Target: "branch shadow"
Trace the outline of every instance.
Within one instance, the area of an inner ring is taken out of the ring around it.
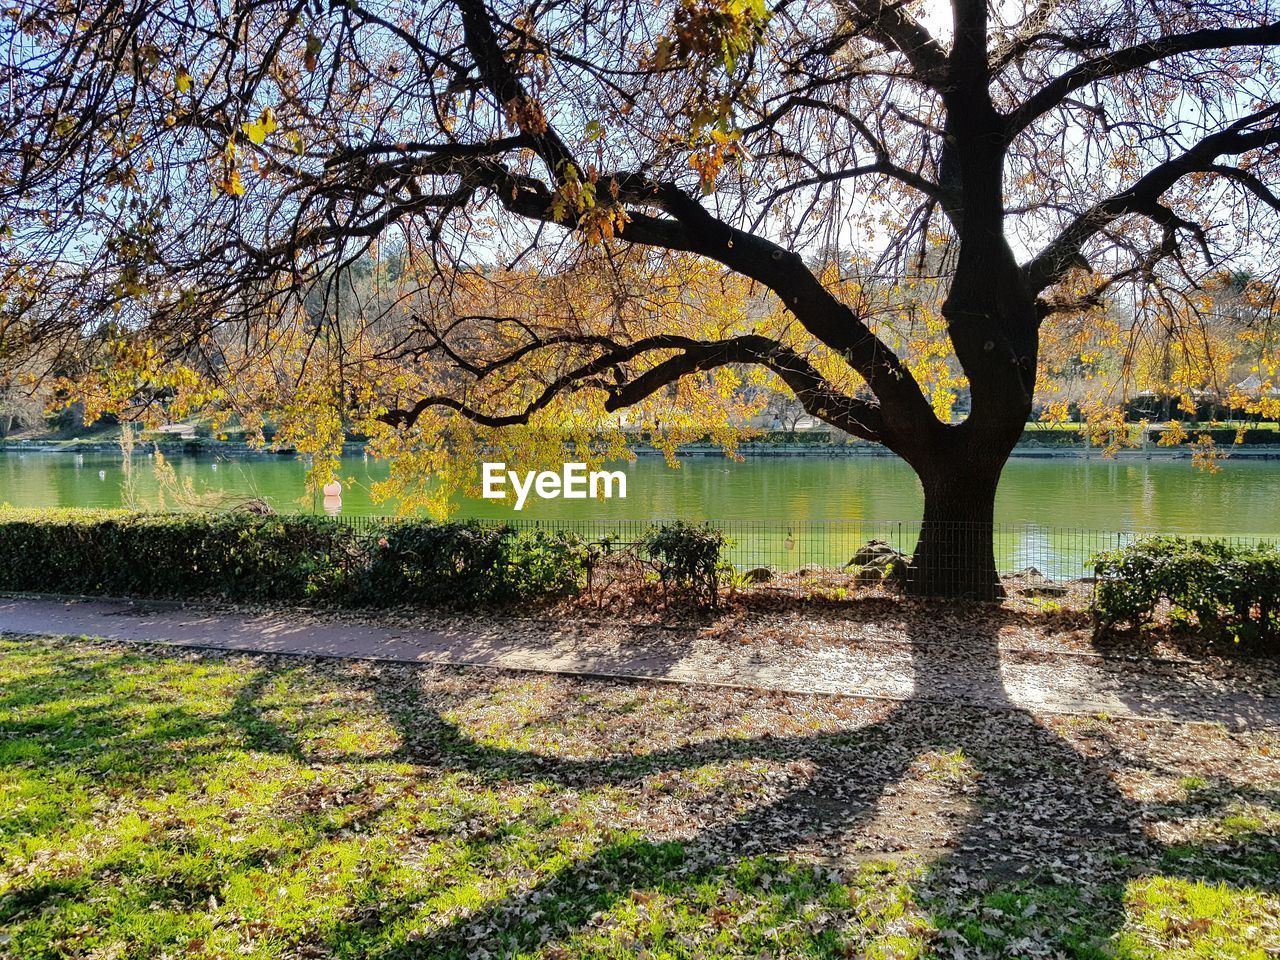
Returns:
[[[1071,952],[1096,950],[1125,925],[1124,881],[1139,869],[1156,869],[1164,851],[1147,836],[1143,806],[1127,798],[1112,777],[1105,750],[1085,754],[1009,698],[976,706],[950,702],[959,672],[1002,688],[1001,664],[994,626],[980,650],[954,654],[932,642],[914,649],[915,696],[878,722],[854,732],[795,737],[729,738],[621,758],[578,760],[494,748],[475,742],[431,708],[385,697],[379,704],[401,733],[400,757],[410,763],[457,763],[482,776],[533,778],[575,788],[633,785],[646,776],[732,759],[807,761],[813,774],[781,795],[705,829],[673,850],[669,844],[629,841],[609,844],[539,883],[459,917],[416,940],[406,955],[425,957],[469,956],[480,936],[489,955],[508,956],[572,936],[591,920],[641,891],[691,889],[758,855],[796,859],[848,871],[877,856],[918,855],[927,866],[913,884],[915,897],[939,927],[982,941],[994,927],[1013,937],[1033,923]],[[963,799],[951,809],[924,815],[921,809],[953,794]],[[940,757],[959,769],[933,777],[927,760]],[[954,895],[959,887],[976,892],[977,900]],[[1017,916],[991,905],[1017,903]]]
[[[955,702],[958,677],[992,690],[1005,689],[996,617],[982,635],[955,651],[938,644],[936,632],[911,639],[915,696],[863,728],[811,735],[720,737],[643,752],[583,758],[495,745],[450,721],[450,694],[427,697],[420,684],[394,686],[380,681],[378,670],[339,668],[395,730],[399,746],[385,752],[318,753],[273,718],[267,705],[275,679],[297,666],[258,668],[240,687],[220,722],[252,749],[283,755],[298,763],[401,762],[417,768],[418,777],[463,770],[485,784],[542,783],[577,791],[638,787],[648,778],[725,762],[761,760],[802,766],[806,774],[679,842],[636,836],[609,839],[551,874],[448,919],[407,943],[394,940],[397,923],[415,912],[415,898],[393,890],[353,909],[351,918],[325,935],[334,950],[356,933],[368,953],[426,957],[507,956],[580,935],[601,914],[654,890],[679,897],[723,878],[759,856],[850,877],[872,861],[912,859],[922,865],[910,882],[912,895],[935,929],[930,949],[942,956],[952,946],[1022,936],[1032,926],[1067,953],[1087,955],[1101,949],[1126,923],[1125,882],[1143,871],[1275,890],[1280,884],[1279,858],[1259,853],[1247,834],[1207,851],[1193,844],[1170,848],[1151,838],[1147,805],[1128,798],[1114,778],[1118,758],[1105,738],[1075,743],[1004,695],[977,703]],[[840,955],[827,930],[812,933],[814,953]],[[1260,804],[1280,806],[1272,790],[1252,794]],[[361,815],[369,825],[385,812],[377,805]],[[803,903],[784,908],[797,916]]]

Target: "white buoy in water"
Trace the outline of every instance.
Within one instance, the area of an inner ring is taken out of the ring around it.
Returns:
[[[342,486],[339,481],[333,480],[323,486],[323,509],[328,516],[336,516],[340,513],[342,506]]]
[[[106,480],[106,470],[99,470],[98,474],[100,480]]]

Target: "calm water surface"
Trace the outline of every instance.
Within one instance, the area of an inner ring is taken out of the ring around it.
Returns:
[[[918,520],[922,504],[921,490],[910,468],[894,458],[764,458],[735,462],[719,458],[691,458],[675,471],[654,457],[622,465],[628,476],[627,500],[530,500],[519,514],[510,505],[494,501],[463,501],[458,512],[463,517],[605,520],[671,518],[765,521],[783,524],[825,520]],[[1269,534],[1280,532],[1280,461],[1228,461],[1216,475],[1196,470],[1187,461],[1137,460],[1012,460],[1007,467],[998,492],[997,517],[1000,522],[1117,531],[1178,533]],[[121,455],[0,452],[0,502],[22,507],[109,507],[122,505],[123,464]],[[264,497],[279,511],[320,512],[320,504],[304,494],[304,465],[286,455],[227,459],[201,456],[170,459],[180,479],[190,478],[197,492],[221,492]],[[392,514],[395,505],[373,503],[368,486],[386,476],[386,466],[357,457],[344,462],[342,512],[347,515]],[[134,454],[137,500],[142,507],[158,507],[156,482],[147,455]]]

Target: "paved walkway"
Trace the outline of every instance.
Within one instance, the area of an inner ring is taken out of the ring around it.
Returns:
[[[1106,714],[1181,722],[1219,722],[1234,728],[1280,727],[1280,666],[1273,661],[1221,661],[1205,664],[1119,660],[1004,649],[998,652],[965,644],[817,643],[798,650],[704,638],[698,630],[667,630],[654,626],[598,625],[572,621],[552,625],[515,621],[477,621],[431,628],[411,628],[347,618],[310,617],[304,614],[255,614],[161,604],[0,597],[0,633],[92,636],[116,640],[235,651],[371,659],[753,687],[798,693],[830,693],[896,700],[921,699],[1056,713]]]

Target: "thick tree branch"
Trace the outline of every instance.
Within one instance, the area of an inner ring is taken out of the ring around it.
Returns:
[[[901,52],[916,71],[917,79],[936,90],[945,86],[947,70],[947,55],[930,33],[904,9],[905,5],[899,2],[884,3],[879,0],[845,0],[840,5],[852,21],[867,30],[871,36],[887,47]]]
[[[852,309],[831,294],[797,255],[768,240],[730,226],[711,215],[701,204],[673,184],[653,184],[631,173],[601,177],[601,181],[617,183],[619,198],[660,208],[671,216],[659,217],[637,211],[628,213],[629,220],[617,233],[624,241],[695,253],[718,262],[774,291],[811,334],[843,357],[882,401],[897,403],[896,414],[917,424],[934,420],[932,410],[911,373],[891,349],[874,334]],[[551,195],[546,186],[532,178],[511,175],[497,168],[491,168],[496,196],[510,210],[530,218],[556,222],[551,210]],[[574,223],[562,221],[561,225],[572,229]]]
[[[1217,161],[1220,157],[1240,154],[1266,146],[1280,144],[1280,125],[1255,126],[1280,115],[1280,105],[1272,105],[1240,119],[1223,130],[1207,137],[1183,153],[1155,167],[1127,190],[1103,200],[1078,216],[1023,269],[1031,289],[1037,294],[1058,280],[1073,266],[1081,263],[1083,248],[1088,241],[1118,218],[1132,214],[1144,215],[1167,228],[1190,230],[1204,246],[1203,229],[1178,216],[1158,199],[1183,176],[1199,172],[1219,173]]]
[[[447,142],[441,143],[400,142],[394,143],[372,142],[363,146],[343,148],[325,161],[325,169],[346,165],[358,159],[382,155],[391,155],[400,159],[401,164],[412,168],[417,175],[442,174],[456,171],[461,163],[478,158],[500,156],[516,149],[533,145],[531,138],[523,133],[476,143]]]
[[[1226,179],[1231,180],[1240,184],[1258,199],[1273,209],[1280,211],[1280,198],[1255,175],[1249,171],[1241,168],[1220,164],[1215,164],[1210,167],[1210,171]]]
[[[616,346],[554,379],[518,411],[507,413],[489,413],[446,393],[420,398],[412,407],[392,409],[379,419],[393,426],[411,426],[428,408],[437,407],[454,410],[473,422],[486,427],[501,427],[527,424],[533,416],[550,405],[560,395],[587,389],[597,389],[606,392],[605,410],[614,411],[640,402],[682,377],[731,364],[754,364],[766,367],[786,383],[809,414],[856,436],[873,441],[885,440],[885,425],[878,404],[839,393],[802,355],[772,339],[755,334],[707,343],[680,336],[654,336],[623,346]],[[611,383],[600,375],[651,352],[680,350],[627,382]],[[497,365],[512,362],[528,353],[518,351]],[[494,364],[480,364],[476,367],[489,370]],[[573,338],[561,338],[557,342],[562,343]]]
[[[882,401],[893,404],[897,415],[917,427],[934,422],[932,409],[907,368],[854,311],[827,291],[797,255],[772,242],[726,224],[673,183],[654,183],[639,174],[618,174],[600,178],[622,202],[658,208],[670,215],[667,219],[635,211],[617,233],[622,240],[701,254],[771,288],[811,334],[844,357]],[[454,0],[463,16],[466,39],[486,86],[509,113],[526,109],[531,101],[501,49],[482,0]],[[554,214],[551,191],[532,178],[512,176],[499,163],[484,166],[499,199],[510,211],[573,229],[577,224]],[[545,117],[539,130],[524,130],[557,182],[575,159]],[[876,6],[877,16],[895,31],[921,29],[901,9]],[[916,38],[924,47],[914,48],[916,55],[929,58],[928,45],[938,52],[935,43]]]
[[[498,41],[490,15],[483,0],[454,0],[455,5],[461,13],[466,43],[476,63],[483,81],[509,119],[525,133],[533,149],[545,163],[552,176],[559,180],[566,174],[566,168],[573,160],[571,152],[542,114],[541,107],[530,97],[516,72],[508,62]]]
[[[986,88],[989,67],[987,54],[988,38],[988,23],[987,0],[952,0],[954,31],[954,39],[950,56],[951,76],[954,81],[972,89]]]
[[[1048,83],[1007,116],[1006,137],[1010,141],[1040,116],[1058,106],[1075,91],[1099,80],[1115,77],[1139,68],[1182,53],[1246,46],[1280,45],[1280,22],[1257,27],[1203,29],[1161,38],[1086,60]]]
[[[664,361],[631,382],[620,387],[606,403],[606,409],[615,410],[643,400],[662,387],[691,372],[706,370],[732,363],[751,363],[764,366],[784,381],[809,414],[853,435],[873,441],[883,441],[886,435],[879,405],[837,392],[806,359],[794,351],[768,338],[752,335],[718,343],[690,347],[682,354]]]

